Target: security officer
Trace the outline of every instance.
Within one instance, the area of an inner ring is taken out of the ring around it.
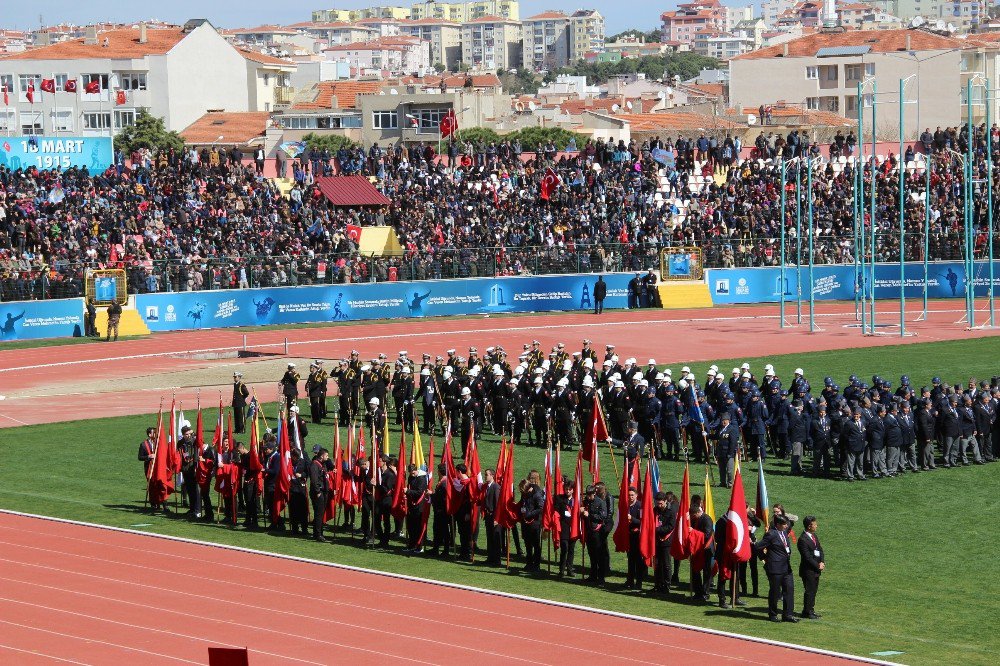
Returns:
[[[286,402],[286,408],[290,408],[295,402],[298,397],[298,383],[300,379],[300,375],[295,370],[296,366],[295,363],[288,363],[286,371],[280,381],[281,390]]]
[[[717,440],[716,447],[716,456],[719,472],[720,486],[728,488],[732,485],[734,472],[735,460],[740,447],[739,430],[731,421],[731,416],[728,411],[721,414],[719,429],[711,437]]]
[[[414,402],[420,401],[423,409],[422,415],[423,421],[423,433],[433,435],[436,423],[436,414],[440,406],[438,402],[436,377],[431,367],[423,367],[420,372],[420,382],[419,387],[413,399]]]
[[[241,434],[245,432],[245,408],[250,394],[248,389],[243,380],[243,374],[239,372],[234,372],[233,379],[232,410],[233,410],[234,430],[235,434]]]
[[[292,475],[290,484],[289,503],[289,515],[292,533],[306,535],[308,524],[308,511],[306,486],[309,475],[308,463],[299,448],[291,448],[291,459]]]
[[[326,417],[328,412],[327,405],[328,385],[330,376],[324,367],[324,363],[323,360],[316,360],[315,362],[319,369],[318,379],[321,387],[320,404],[320,418],[321,420]]]
[[[669,553],[671,536],[676,520],[676,512],[673,502],[673,493],[667,492],[658,492],[655,498],[655,546],[654,591],[667,594],[670,590],[672,559]]]
[[[409,365],[403,365],[393,378],[392,393],[396,415],[395,424],[403,427],[406,432],[413,432],[413,417],[412,404],[414,392],[414,383]]]
[[[552,394],[551,403],[555,438],[553,444],[563,450],[572,450],[574,442],[572,425],[576,417],[576,404],[575,397],[568,389],[569,379],[563,378],[556,383],[556,391]]]
[[[590,560],[590,571],[587,581],[600,585],[605,585],[605,575],[603,569],[603,563],[604,555],[607,549],[607,533],[605,528],[610,519],[607,509],[607,503],[603,497],[597,497],[595,486],[587,486],[584,504],[581,509],[586,527],[587,541],[587,549]]]
[[[831,420],[827,414],[828,409],[826,403],[820,403],[817,408],[817,417],[811,421],[811,436],[813,447],[813,466],[812,473],[814,477],[820,477],[822,472],[822,477],[829,477],[831,458],[833,454],[832,439],[832,429]]]

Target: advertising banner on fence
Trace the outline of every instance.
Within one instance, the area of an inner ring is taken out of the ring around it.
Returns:
[[[413,282],[325,285],[319,286],[147,294],[136,296],[136,307],[151,331],[315,322],[541,311],[593,310],[593,287],[598,275],[575,275],[486,278]],[[603,275],[608,285],[605,308],[623,308],[627,307],[627,286],[634,273]]]
[[[77,337],[83,335],[83,298],[44,301],[0,302],[0,341],[4,342],[8,341],[38,338],[65,337]]]
[[[809,299],[809,269],[805,266],[801,268],[786,267],[783,281],[780,267],[737,269],[708,269],[707,278],[714,304],[779,302],[783,288],[786,300],[795,300],[799,292],[801,274],[801,299]],[[870,275],[869,271],[859,280],[853,265],[816,265],[813,271],[813,287],[816,300],[853,300],[857,289],[865,284]],[[929,264],[927,283],[929,298],[963,298],[966,281],[965,265],[960,262],[938,262]],[[900,288],[900,264],[876,264],[875,295],[877,299],[898,299]],[[905,291],[907,299],[923,297],[924,271],[922,263],[907,263],[905,267]],[[989,262],[976,262],[974,278],[977,296],[986,296],[989,280]],[[1000,261],[994,261],[994,287],[1000,287]]]
[[[0,138],[0,166],[6,166],[12,170],[33,167],[43,170],[77,168],[86,167],[91,174],[102,173],[112,164],[113,158],[112,139],[108,137],[61,137],[24,136]]]

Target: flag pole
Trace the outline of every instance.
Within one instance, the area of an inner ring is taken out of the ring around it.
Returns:
[[[156,444],[153,449],[153,462],[146,473],[146,488],[144,500],[144,509],[149,507],[150,488],[149,488],[154,465],[155,465],[156,456],[159,446],[159,432],[157,432],[156,439]],[[161,394],[160,400],[160,404],[158,412],[159,418],[159,423],[162,424],[162,416],[163,398]],[[175,511],[176,509],[176,496],[175,498]]]

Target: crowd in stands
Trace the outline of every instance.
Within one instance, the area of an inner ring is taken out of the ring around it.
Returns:
[[[554,145],[474,144],[459,140],[444,144],[440,155],[435,144],[344,149],[334,154],[313,150],[278,165],[293,181],[287,197],[236,150],[191,150],[154,155],[144,150],[116,157],[114,166],[97,175],[78,168],[57,172],[0,163],[0,299],[13,300],[80,295],[85,267],[125,266],[134,292],[508,274],[646,269],[658,265],[658,249],[665,245],[700,246],[705,266],[758,266],[779,264],[781,158],[786,161],[786,231],[789,262],[797,257],[797,242],[808,230],[807,163],[811,168],[816,263],[853,263],[855,166],[843,159],[858,152],[854,135],[838,133],[826,154],[797,130],[784,137],[761,134],[749,152],[732,136],[619,142],[589,141],[575,152],[559,152]],[[963,214],[962,159],[969,145],[965,129],[922,133],[917,149],[933,153],[929,247],[931,259],[961,258]],[[874,166],[878,260],[898,259],[898,157],[891,154],[864,166],[866,201],[871,202],[871,173]],[[393,204],[384,208],[335,208],[314,185],[316,176],[355,172],[372,178]],[[922,167],[909,169],[906,178],[907,259],[923,259],[925,181]],[[347,226],[393,225],[405,254],[400,258],[360,257]],[[986,128],[978,127],[974,141],[976,249],[985,255],[988,234],[985,208]],[[541,182],[551,168],[560,182],[546,201],[540,197]],[[994,152],[1000,143],[1000,130],[991,129]],[[913,148],[908,149],[903,163],[913,163]],[[870,225],[871,210],[866,203],[865,222]]]

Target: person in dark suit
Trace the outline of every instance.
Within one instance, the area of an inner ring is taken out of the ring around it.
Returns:
[[[329,494],[331,489],[326,465],[329,455],[329,451],[321,447],[309,466],[310,498],[312,503],[313,521],[313,538],[319,542],[327,542],[323,535],[324,518]]]
[[[667,492],[656,493],[655,513],[656,539],[655,545],[654,592],[669,593],[672,575],[672,559],[669,553],[671,536],[676,518],[676,512],[673,501],[673,493]]]
[[[482,503],[484,524],[486,533],[487,550],[486,565],[491,566],[499,566],[501,561],[500,544],[502,536],[502,530],[496,523],[496,511],[498,506],[500,494],[500,486],[496,483],[494,470],[488,468],[484,473],[484,481],[486,488]]]
[[[598,279],[593,288],[594,308],[595,306],[594,315],[603,314],[604,302],[607,292],[607,283],[603,280],[603,276],[598,276]]]
[[[605,527],[609,520],[609,516],[605,499],[598,496],[594,486],[587,486],[585,500],[581,510],[583,514],[587,537],[587,549],[590,560],[590,571],[587,581],[599,585],[605,585],[605,573],[603,569],[604,552],[607,548],[607,539]]]
[[[638,499],[637,488],[629,488],[628,493],[629,547],[627,555],[628,570],[626,582],[624,588],[641,590],[643,581],[647,572],[647,568],[640,551],[640,535],[641,529],[642,507]]]
[[[721,416],[718,431],[710,437],[718,440],[716,446],[716,455],[719,473],[720,486],[728,488],[732,486],[734,472],[735,460],[738,454],[740,445],[739,434],[739,428],[731,423],[730,412],[724,412]]]
[[[866,478],[863,472],[863,459],[866,443],[866,428],[860,408],[853,412],[850,419],[845,422],[841,435],[845,442],[845,458],[842,468],[843,478],[848,481],[865,480]]]
[[[232,403],[234,426],[234,434],[243,434],[245,431],[245,411],[250,393],[246,385],[243,380],[243,374],[239,372],[235,372],[233,376],[233,384]]]
[[[564,476],[563,480],[565,492],[554,496],[553,507],[558,516],[560,526],[559,541],[559,577],[574,578],[574,564],[575,541],[571,536],[573,525],[572,519],[575,483]]]
[[[408,464],[407,469],[408,477],[406,495],[406,518],[407,540],[407,552],[416,553],[423,553],[423,544],[426,531],[424,520],[424,512],[428,499],[428,477],[426,472],[414,464]]]
[[[817,416],[810,423],[810,433],[813,444],[813,477],[821,476],[828,477],[830,472],[830,460],[832,452],[832,429],[831,420],[827,415],[827,404],[821,403],[817,408]]]
[[[798,542],[797,546],[800,556],[799,576],[802,580],[805,589],[803,607],[801,615],[803,619],[819,619],[821,616],[815,612],[815,600],[818,588],[820,576],[825,569],[825,562],[824,553],[817,536],[817,519],[813,516],[806,516],[803,521],[805,532]]]
[[[799,622],[794,615],[794,581],[790,561],[790,545],[789,538],[785,531],[789,521],[783,516],[776,516],[772,527],[754,547],[757,553],[764,561],[764,568],[769,580],[769,619],[774,622]],[[782,616],[778,616],[778,604],[779,596],[782,600]]]
[[[706,602],[710,600],[710,590],[712,578],[712,572],[715,549],[714,534],[714,524],[711,518],[704,511],[701,497],[693,494],[690,501],[690,523],[692,529],[700,531],[704,536],[702,550],[699,557],[692,555],[691,575],[693,592],[696,599]],[[702,563],[700,568],[695,568],[696,558]]]

